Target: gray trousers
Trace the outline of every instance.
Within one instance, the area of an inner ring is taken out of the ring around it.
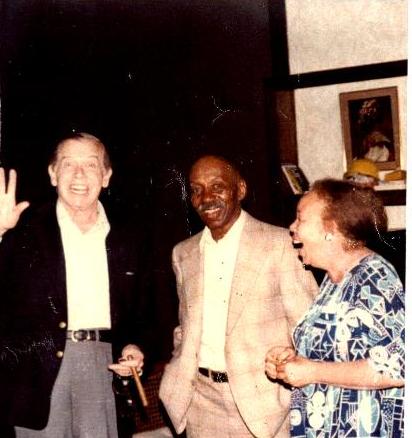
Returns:
[[[111,344],[96,341],[76,342],[67,340],[62,364],[51,395],[51,408],[47,427],[40,431],[16,427],[16,438],[118,438],[117,429],[115,403],[112,388],[112,374],[106,367],[112,362]]]

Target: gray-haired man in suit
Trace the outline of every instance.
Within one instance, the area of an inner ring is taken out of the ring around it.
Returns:
[[[29,208],[23,219],[19,216],[28,206],[27,202],[15,203],[16,173],[11,170],[7,185],[4,170],[0,168],[0,234],[3,238],[0,247],[0,297],[2,304],[0,319],[0,423],[15,427],[17,438],[57,438],[62,437],[95,438],[117,438],[115,401],[111,385],[111,369],[121,375],[130,375],[132,366],[142,369],[144,352],[136,345],[148,344],[144,331],[145,323],[139,301],[143,294],[139,286],[139,271],[144,259],[139,254],[139,242],[133,238],[133,228],[109,213],[98,200],[101,190],[108,186],[112,171],[106,148],[98,138],[86,133],[78,133],[59,142],[48,168],[51,184],[57,189],[57,201],[44,205],[37,209]],[[120,363],[111,363],[119,358],[125,359]]]

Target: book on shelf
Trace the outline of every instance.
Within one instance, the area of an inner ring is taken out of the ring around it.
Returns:
[[[301,169],[295,164],[286,163],[281,165],[284,174],[293,193],[296,194],[302,194],[306,192],[309,188],[309,183],[306,177]]]

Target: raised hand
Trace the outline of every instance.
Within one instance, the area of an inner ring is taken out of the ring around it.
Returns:
[[[16,199],[15,199],[17,175],[15,170],[11,169],[9,173],[8,183],[6,185],[6,177],[4,169],[0,167],[0,236],[2,236],[6,231],[15,227],[19,219],[21,214],[30,204],[26,201],[21,202],[16,205]]]

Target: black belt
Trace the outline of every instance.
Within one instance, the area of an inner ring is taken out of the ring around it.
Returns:
[[[107,330],[97,330],[99,329],[91,330],[82,329],[78,330],[67,330],[67,338],[75,342],[92,341],[98,341],[102,342],[111,343],[112,341],[112,334],[111,330],[105,329]]]
[[[221,372],[215,371],[205,368],[200,367],[198,370],[201,375],[211,378],[214,382],[219,383],[224,383],[228,382],[228,376],[226,372]]]

